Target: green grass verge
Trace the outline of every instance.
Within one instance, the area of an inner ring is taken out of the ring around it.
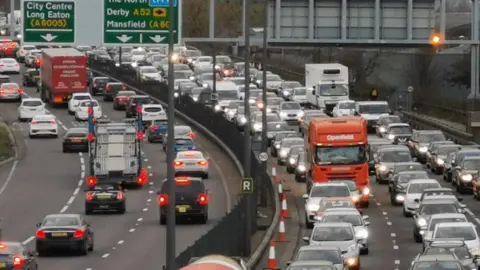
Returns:
[[[7,159],[13,156],[13,147],[12,149],[13,143],[9,141],[11,140],[9,138],[9,133],[6,127],[2,126],[0,126],[0,161],[6,160]]]

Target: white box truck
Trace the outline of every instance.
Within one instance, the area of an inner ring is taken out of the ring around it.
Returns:
[[[307,89],[307,103],[312,107],[325,110],[330,113],[332,110],[340,100],[349,100],[349,72],[348,67],[337,63],[326,63],[322,64],[305,64],[305,82]]]

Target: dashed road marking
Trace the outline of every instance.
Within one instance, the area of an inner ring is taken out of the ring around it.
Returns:
[[[73,197],[70,197],[70,198],[67,203],[67,204],[71,205],[73,202],[75,198],[76,197],[71,196]]]
[[[144,161],[147,162],[148,162],[148,159],[145,158]]]
[[[394,238],[396,237],[396,234],[395,233],[391,233],[391,237]]]
[[[137,219],[138,222],[142,222],[143,220],[143,218],[141,217]]]
[[[68,205],[65,205],[60,211],[60,213],[62,213],[66,212],[67,208],[68,210]]]
[[[148,211],[148,208],[144,208],[143,211],[144,212]]]
[[[399,246],[398,245],[394,245],[393,248],[394,250],[398,250],[399,248]]]
[[[81,178],[78,183],[79,188],[83,183],[83,181]]]
[[[79,188],[77,187],[74,191],[73,195],[76,196],[79,192]]]
[[[146,202],[151,202],[152,199],[150,198],[146,200],[148,201]]]
[[[399,265],[400,264],[400,260],[395,260],[394,263],[395,265]]]
[[[131,233],[135,231],[135,228],[133,228],[128,231]]]
[[[124,240],[120,240],[116,243],[120,245],[124,243]]]
[[[103,254],[102,257],[103,258],[105,259],[106,258],[111,254],[107,253],[105,254]]]
[[[34,236],[30,236],[30,237],[23,241],[22,243],[23,245],[27,245],[27,244],[35,239],[35,237]]]
[[[474,219],[477,224],[480,224],[480,219],[478,218],[476,218]]]
[[[392,224],[392,222],[388,221],[385,223],[389,226],[393,225]]]
[[[465,212],[471,216],[474,217],[475,215],[474,214],[470,209],[466,208],[465,207]]]
[[[382,212],[383,215],[387,215],[387,212]]]
[[[382,204],[377,202],[376,205],[378,206],[382,206],[380,205]]]

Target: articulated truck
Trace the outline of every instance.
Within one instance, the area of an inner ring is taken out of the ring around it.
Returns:
[[[87,58],[85,55],[73,48],[53,48],[51,49],[44,49],[41,58],[40,75],[41,79],[40,92],[42,101],[53,106],[68,103],[74,93],[78,93],[87,92]]]

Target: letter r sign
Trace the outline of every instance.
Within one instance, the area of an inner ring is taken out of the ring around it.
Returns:
[[[241,185],[241,192],[244,194],[252,194],[254,189],[253,184],[253,179],[251,178],[242,178]]]

